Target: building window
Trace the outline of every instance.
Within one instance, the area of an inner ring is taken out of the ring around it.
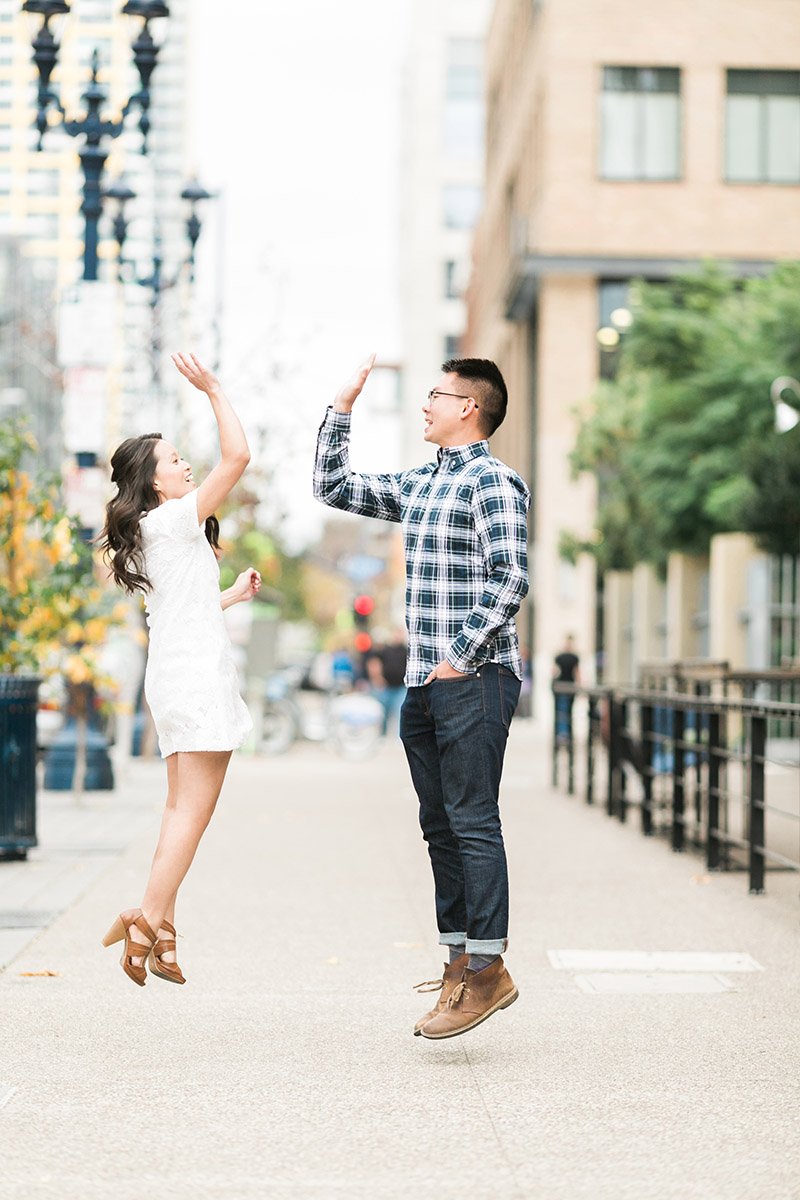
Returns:
[[[457,278],[458,266],[455,261],[449,260],[444,263],[444,293],[446,298],[451,299],[455,299],[460,298],[461,292],[458,286]]]
[[[9,195],[11,190],[12,176],[10,168],[0,168],[0,195],[4,196]]]
[[[444,357],[445,361],[461,356],[462,340],[462,336],[449,334],[444,337]]]
[[[482,206],[482,188],[476,185],[458,184],[446,186],[444,190],[444,218],[446,226],[450,228],[469,230],[476,226]]]
[[[727,71],[727,123],[725,156],[727,181],[741,183],[800,183],[800,71],[780,70],[736,70]]]
[[[53,239],[58,238],[59,229],[58,224],[58,214],[52,213],[27,213],[25,220],[25,233],[30,238]]]
[[[25,175],[28,195],[48,195],[53,196],[58,194],[59,188],[60,174],[57,169],[48,169],[32,168],[27,170]]]
[[[13,64],[14,50],[13,39],[9,36],[2,36],[0,39],[0,66],[8,66]]]
[[[639,180],[666,181],[679,179],[681,150],[680,70],[672,68],[603,67],[601,113],[600,176],[608,180]]]
[[[616,377],[619,365],[619,354],[622,341],[625,333],[632,323],[631,302],[631,283],[627,280],[599,280],[598,285],[598,324],[597,339],[599,351],[599,374],[601,378],[612,380]]]
[[[484,111],[482,57],[482,43],[479,39],[455,38],[448,41],[447,56],[446,94],[444,112],[444,148],[447,155],[458,157],[480,157],[483,151],[484,133]]]
[[[78,16],[80,21],[85,22],[108,22],[112,20],[113,14],[113,6],[110,0],[82,0]]]

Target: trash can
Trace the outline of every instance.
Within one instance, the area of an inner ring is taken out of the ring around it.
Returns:
[[[36,759],[37,751],[36,718],[40,677],[0,674],[0,855],[25,858],[29,848],[37,845],[36,828]]]

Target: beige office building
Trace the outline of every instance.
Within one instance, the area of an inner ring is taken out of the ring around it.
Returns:
[[[626,323],[628,282],[640,276],[655,281],[708,257],[729,260],[740,274],[758,272],[776,259],[800,257],[800,0],[535,0],[496,0],[487,40],[487,162],[484,212],[476,234],[469,300],[468,351],[496,358],[507,376],[512,399],[508,420],[493,440],[493,449],[529,479],[534,494],[530,525],[532,598],[519,620],[522,637],[532,646],[539,712],[546,700],[552,659],[569,631],[577,636],[586,678],[592,678],[598,641],[597,582],[589,555],[573,567],[558,557],[561,530],[592,537],[596,494],[591,480],[572,481],[568,460],[577,429],[574,409],[590,396]]]

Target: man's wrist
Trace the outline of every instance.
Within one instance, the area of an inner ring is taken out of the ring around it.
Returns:
[[[474,664],[468,659],[458,654],[457,650],[452,645],[445,655],[445,661],[456,671],[462,674],[468,674],[475,670]]]

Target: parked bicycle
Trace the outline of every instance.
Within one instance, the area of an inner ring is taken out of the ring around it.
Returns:
[[[346,759],[363,759],[376,751],[381,738],[384,716],[383,708],[376,699],[358,692],[322,692],[304,685],[305,675],[299,668],[289,668],[273,675],[266,681],[262,716],[256,750],[267,755],[282,755],[299,739],[321,742]]]

